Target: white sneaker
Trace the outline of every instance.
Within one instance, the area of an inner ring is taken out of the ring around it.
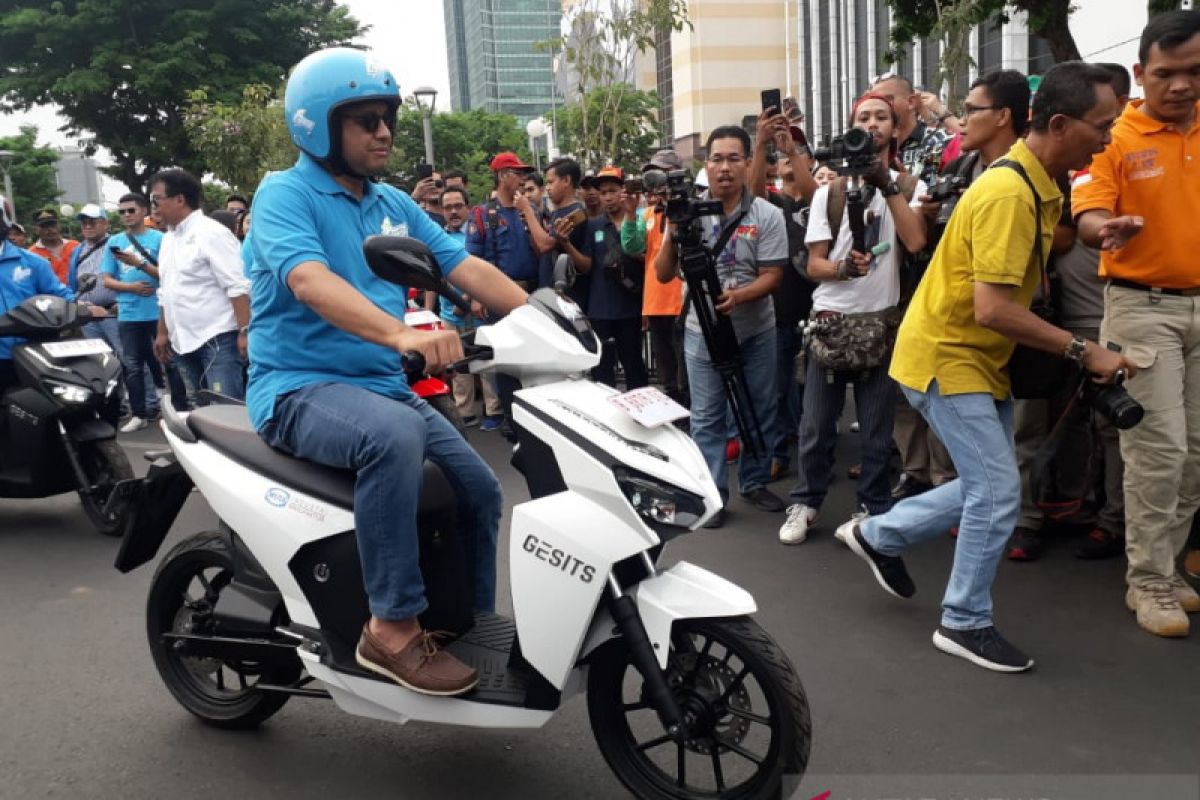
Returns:
[[[786,509],[787,518],[779,530],[779,539],[782,544],[793,545],[802,543],[806,540],[808,528],[816,521],[818,510],[803,504],[793,504]]]
[[[129,419],[119,430],[123,433],[131,433],[139,431],[146,428],[148,424],[146,420],[136,416]]]
[[[860,432],[860,424],[857,420],[852,422],[850,426],[850,431],[856,433]]]
[[[844,545],[850,547],[848,539],[852,534],[853,526],[870,517],[870,513],[865,508],[861,508],[852,515],[848,521],[837,527],[834,534],[835,539]]]

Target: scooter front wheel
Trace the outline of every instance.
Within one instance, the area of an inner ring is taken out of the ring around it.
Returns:
[[[598,651],[589,668],[588,705],[594,736],[607,763],[633,796],[647,800],[693,800],[700,798],[751,800],[780,797],[797,786],[807,765],[811,739],[811,719],[805,692],[786,654],[763,629],[747,617],[681,620],[675,624],[665,677],[686,719],[687,734],[679,741],[668,736],[644,693],[642,678],[632,665],[623,639],[615,638]]]
[[[180,543],[165,557],[154,576],[148,598],[147,629],[151,652],[160,675],[170,692],[184,708],[205,722],[218,727],[242,729],[255,727],[278,711],[288,699],[288,694],[258,690],[256,683],[286,685],[299,679],[302,669],[298,657],[294,665],[270,667],[233,658],[199,657],[187,654],[180,641],[169,634],[208,635],[214,634],[212,613],[220,594],[233,578],[234,565],[223,536],[214,530],[196,534]]]
[[[81,465],[87,478],[97,490],[80,489],[78,493],[84,510],[89,519],[101,534],[109,536],[118,536],[123,533],[124,517],[111,512],[106,513],[104,506],[113,487],[120,481],[133,478],[133,471],[125,452],[115,440],[108,439],[79,443],[78,449]]]

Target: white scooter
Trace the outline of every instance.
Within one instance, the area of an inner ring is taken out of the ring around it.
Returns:
[[[453,492],[439,470],[427,464],[419,515],[421,560],[430,606],[421,623],[454,634],[447,649],[480,672],[478,688],[459,698],[438,698],[412,692],[357,666],[353,652],[368,611],[357,551],[352,510],[354,475],[288,457],[261,442],[240,405],[210,405],[181,417],[165,402],[163,426],[171,451],[156,455],[115,565],[126,572],[153,558],[194,483],[219,518],[218,527],[183,540],[163,559],[152,581],[147,608],[149,645],[164,683],[184,708],[214,726],[255,727],[293,696],[329,697],[348,713],[401,723],[414,720],[487,728],[539,728],[574,695],[586,691],[591,725],[602,755],[636,798],[778,798],[798,784],[809,756],[811,721],[804,690],[786,654],[749,616],[757,609],[749,592],[686,561],[661,570],[657,564],[665,542],[700,526],[720,508],[720,495],[694,442],[673,425],[647,428],[612,402],[618,392],[583,377],[599,361],[601,344],[577,306],[560,293],[544,288],[498,323],[480,328],[466,351],[471,372],[499,371],[518,377],[525,387],[514,395],[514,464],[526,477],[532,499],[513,508],[509,548],[514,618],[471,612],[472,583],[455,535]],[[411,239],[373,236],[364,247],[372,270],[386,281],[445,292],[446,285],[429,250]]]

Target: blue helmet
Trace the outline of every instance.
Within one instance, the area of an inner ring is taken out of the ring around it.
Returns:
[[[331,158],[331,125],[334,112],[342,105],[374,100],[386,102],[397,108],[401,101],[398,83],[390,71],[369,52],[352,48],[339,47],[321,50],[306,57],[295,66],[286,86],[284,108],[290,137],[299,149],[318,160]]]

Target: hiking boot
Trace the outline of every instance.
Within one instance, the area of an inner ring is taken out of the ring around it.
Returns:
[[[787,518],[779,530],[779,539],[782,544],[789,545],[800,544],[806,540],[809,527],[814,523],[817,516],[817,509],[803,504],[793,504],[787,508]]]
[[[1189,621],[1186,613],[1181,606],[1173,585],[1170,580],[1160,580],[1141,586],[1129,586],[1126,596],[1126,606],[1136,614],[1138,624],[1144,629],[1156,635],[1166,637],[1186,637],[1189,631]]]
[[[1037,560],[1043,553],[1043,541],[1039,532],[1029,528],[1018,526],[1014,531],[1009,541],[1006,557],[1010,560],[1028,562]]]
[[[435,634],[423,630],[399,651],[391,651],[364,626],[356,651],[356,661],[363,668],[394,681],[404,687],[419,693],[438,696],[453,696],[463,694],[474,688],[478,682],[478,672],[435,644]]]
[[[967,660],[986,669],[998,672],[1013,673],[1026,671],[1034,666],[1034,661],[1002,637],[994,626],[969,630],[950,629],[940,625],[932,637],[934,646],[941,651]]]
[[[1180,574],[1174,574],[1170,581],[1176,598],[1183,610],[1188,613],[1196,613],[1200,612],[1200,596],[1186,580]]]
[[[1195,579],[1200,579],[1200,549],[1192,549],[1186,555],[1184,561],[1184,570],[1189,576]]]
[[[760,487],[749,492],[741,494],[742,499],[751,504],[759,510],[771,513],[777,513],[784,510],[786,505],[783,500],[769,490],[764,487]]]
[[[838,538],[847,544],[850,550],[868,563],[877,581],[885,591],[899,598],[906,599],[915,595],[916,587],[908,573],[901,557],[884,555],[872,548],[862,535],[858,520],[852,519],[839,527],[844,529]]]
[[[851,523],[857,524],[868,518],[870,514],[865,508],[861,507],[852,516],[850,521],[839,526],[835,531],[834,538],[845,546],[849,546],[847,539],[853,527]]]
[[[1109,532],[1099,528],[1093,528],[1087,535],[1086,539],[1074,552],[1075,557],[1087,560],[1097,560],[1115,557],[1124,553],[1125,548],[1124,537]]]

